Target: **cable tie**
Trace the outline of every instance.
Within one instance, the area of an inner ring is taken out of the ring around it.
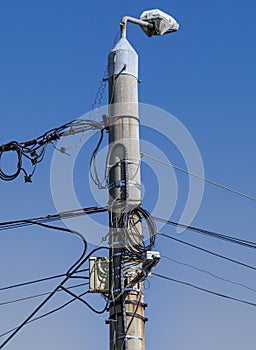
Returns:
[[[31,174],[29,175],[24,175],[24,179],[25,183],[32,183],[32,175]]]

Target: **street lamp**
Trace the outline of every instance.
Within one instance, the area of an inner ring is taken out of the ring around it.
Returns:
[[[110,338],[110,350],[145,350],[145,336],[144,331],[146,319],[144,315],[144,310],[146,306],[144,302],[143,281],[141,281],[141,270],[148,266],[152,267],[155,262],[152,258],[152,251],[147,250],[148,258],[144,257],[143,247],[142,216],[138,211],[142,203],[140,170],[141,162],[139,130],[138,79],[138,55],[126,38],[127,22],[139,24],[147,36],[159,36],[177,31],[179,26],[175,19],[159,10],[149,10],[142,13],[140,19],[127,16],[123,17],[120,24],[122,36],[112,49],[108,56],[109,109],[104,121],[108,131],[109,139],[109,149],[107,161],[109,196],[109,223],[110,227],[109,234],[111,268],[110,269],[111,302],[109,312]],[[136,280],[136,276],[140,276],[139,282],[132,283],[132,277]]]
[[[166,34],[172,33],[178,31],[179,25],[175,19],[171,16],[158,9],[154,9],[145,11],[141,14],[140,19],[135,18],[128,16],[123,17],[120,24],[121,26],[122,37],[126,39],[126,34],[127,22],[139,24],[148,37],[155,36],[160,36]]]

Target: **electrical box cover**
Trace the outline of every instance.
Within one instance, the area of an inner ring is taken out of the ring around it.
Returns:
[[[92,293],[109,293],[109,258],[105,257],[90,257],[89,262],[90,276],[90,280],[89,291]]]

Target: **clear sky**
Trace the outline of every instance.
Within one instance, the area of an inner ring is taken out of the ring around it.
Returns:
[[[192,135],[201,153],[207,177],[249,194],[256,196],[255,183],[256,174],[255,157],[255,80],[256,74],[255,25],[256,5],[254,0],[178,1],[114,1],[50,0],[10,0],[0,2],[0,113],[1,119],[0,144],[13,140],[22,141],[39,136],[47,130],[65,123],[89,111],[104,73],[108,54],[119,28],[119,21],[123,15],[139,16],[144,9],[159,8],[175,17],[180,22],[180,31],[170,36],[148,39],[140,29],[131,25],[128,29],[128,39],[139,54],[140,101],[164,109],[182,122]],[[254,307],[226,300],[153,277],[146,293],[148,323],[146,325],[147,349],[206,350],[221,349],[250,350],[255,348],[255,331],[256,311]],[[80,254],[81,244],[77,239],[61,233],[34,227],[1,232],[0,245],[0,287],[64,272]],[[49,317],[27,326],[5,347],[11,350],[36,349],[108,349],[108,327],[104,322],[108,315],[96,315],[77,302]],[[154,271],[206,288],[256,303],[255,271],[246,269],[159,237],[157,247],[161,254],[227,279],[249,286],[252,290],[220,280],[191,268],[163,259]],[[255,241],[255,203],[206,184],[203,201],[193,225],[231,235],[239,238]],[[56,212],[51,195],[50,182],[51,146],[45,158],[38,168],[31,184],[24,184],[22,176],[11,182],[0,182],[1,198],[0,221],[34,217]],[[1,302],[51,290],[57,282],[53,281],[0,293],[0,334],[15,327],[38,305],[40,298],[2,306]],[[255,255],[253,250],[185,231],[179,238],[255,266]],[[88,192],[88,157],[95,144],[96,138],[90,142],[91,149],[83,151],[84,161],[80,156],[75,174],[75,186],[83,207],[95,205]],[[154,187],[155,179],[145,164],[142,175],[145,189],[145,208],[151,209],[157,191]],[[179,187],[177,206],[172,217],[173,221],[180,218],[188,186],[186,175],[176,174]],[[59,293],[42,312],[50,310],[68,300],[68,296]],[[103,299],[98,295],[87,298],[94,306],[102,307]],[[10,171],[14,167],[14,158],[5,156],[3,162]],[[167,152],[170,161],[184,167],[182,159]],[[177,237],[175,228],[165,227],[164,232]],[[168,187],[168,168],[162,167],[166,187]],[[145,130],[141,133],[145,140],[152,140],[151,134]],[[155,138],[156,145],[164,147],[161,139]],[[101,102],[106,105],[107,97],[106,91]]]

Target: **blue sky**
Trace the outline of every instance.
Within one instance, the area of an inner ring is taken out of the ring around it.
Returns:
[[[140,102],[152,104],[171,113],[182,122],[193,136],[201,153],[207,177],[249,194],[255,195],[255,90],[255,23],[256,3],[251,0],[218,0],[210,2],[182,0],[178,2],[156,1],[128,1],[94,2],[58,0],[10,1],[0,3],[0,111],[1,119],[0,144],[13,140],[21,141],[33,138],[52,128],[82,115],[90,110],[105,69],[108,53],[118,30],[119,22],[123,15],[139,16],[144,9],[159,8],[173,15],[180,22],[180,31],[174,35],[149,39],[135,26],[129,26],[128,38],[140,57],[139,75],[142,82],[139,87]],[[152,277],[146,296],[148,304],[147,315],[150,321],[146,326],[148,350],[159,348],[192,349],[254,349],[254,326],[256,319],[254,308],[222,299]],[[80,241],[67,235],[37,228],[27,228],[1,232],[0,256],[1,286],[65,272],[81,251]],[[6,348],[11,349],[52,349],[60,346],[64,350],[71,347],[100,349],[106,348],[108,340],[108,328],[104,323],[104,317],[93,314],[82,305],[75,303],[51,317],[27,326]],[[254,241],[255,206],[253,202],[206,185],[203,202],[193,224],[202,227]],[[24,184],[22,176],[12,182],[0,182],[1,198],[0,221],[37,216],[55,212],[50,189],[50,167],[52,152],[50,146],[46,156],[38,168],[31,184]],[[159,237],[157,247],[161,254],[244,284],[256,289],[254,273]],[[217,280],[199,272],[163,259],[155,271],[245,300],[256,301],[255,292]],[[254,251],[187,232],[182,234],[182,239],[254,265]],[[7,306],[1,306],[0,333],[13,328],[26,317],[40,301],[32,300]],[[84,166],[81,158],[75,178],[77,190],[84,206],[92,205],[88,192],[88,154],[84,150],[85,158]],[[0,302],[50,290],[56,285],[52,282],[5,293],[1,292]],[[173,219],[178,220],[186,194],[187,182],[185,175],[177,174],[180,196]],[[49,310],[67,300],[67,296],[59,295],[44,309]],[[152,190],[152,197],[146,191],[145,206],[149,208],[155,198]],[[92,296],[89,300],[99,308],[102,304],[100,296]],[[185,165],[175,153],[169,159],[181,167]],[[4,164],[10,170],[14,164],[12,158],[4,157]],[[166,227],[164,232],[176,235],[174,228]],[[145,187],[151,188],[155,179],[145,181]],[[101,104],[108,102],[106,92]],[[144,179],[149,170],[144,165]],[[161,144],[161,139],[155,139],[156,144]],[[145,139],[151,139],[145,130]]]

